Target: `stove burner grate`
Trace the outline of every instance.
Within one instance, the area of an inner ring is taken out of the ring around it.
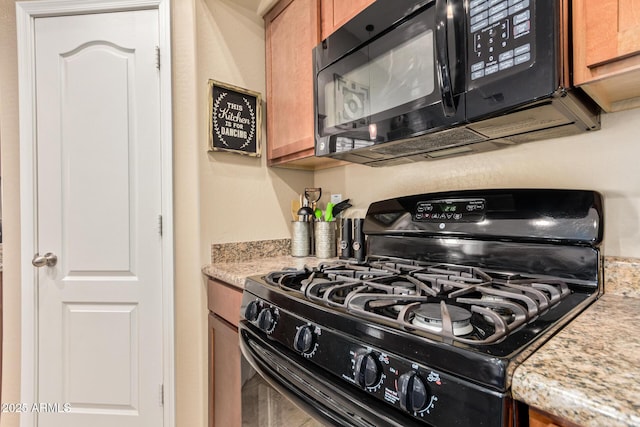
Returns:
[[[473,345],[491,344],[503,340],[508,334],[544,314],[571,293],[566,283],[555,279],[526,278],[522,276],[488,272],[478,268],[451,264],[432,264],[416,261],[381,258],[372,260],[368,265],[352,264],[342,261],[321,264],[314,269],[274,272],[266,276],[267,283],[293,293],[299,297],[327,306],[340,309],[351,314],[408,331],[419,331],[439,336],[446,342],[456,341]]]

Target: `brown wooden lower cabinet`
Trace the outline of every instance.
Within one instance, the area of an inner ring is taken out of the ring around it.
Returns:
[[[574,423],[567,421],[555,416],[540,411],[533,408],[529,408],[529,427],[581,427]]]
[[[209,337],[209,427],[227,427],[240,426],[242,422],[241,375],[241,353],[239,347],[238,326],[242,293],[239,289],[220,281],[208,280],[208,297],[209,319],[208,323]]]

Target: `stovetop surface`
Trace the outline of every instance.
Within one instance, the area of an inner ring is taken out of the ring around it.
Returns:
[[[595,293],[593,287],[549,277],[538,277],[504,272],[490,271],[468,266],[420,262],[386,257],[381,258],[371,257],[365,264],[356,264],[345,261],[326,263],[310,269],[273,272],[264,277],[263,284],[286,294],[289,298],[298,299],[350,321],[366,321],[384,326],[398,332],[492,356],[505,358],[517,352]]]
[[[302,270],[284,270],[250,278],[245,285],[245,291],[275,307],[298,315],[316,325],[344,333],[372,346],[425,364],[456,376],[500,390],[509,388],[510,367],[536,349],[553,333],[597,297],[593,287],[551,278],[538,279],[500,272],[477,271],[473,268],[438,264],[430,266],[409,264],[409,273],[404,271],[406,260],[386,259],[370,260],[365,264],[351,264],[347,262],[326,263]],[[460,276],[442,273],[449,270],[459,272]],[[399,266],[404,273],[396,273]],[[425,277],[434,273],[435,278]]]

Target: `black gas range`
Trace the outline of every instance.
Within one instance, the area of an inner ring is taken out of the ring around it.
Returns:
[[[247,280],[243,297],[240,342],[244,356],[267,381],[317,418],[330,425],[379,426],[383,425],[478,426],[511,426],[519,424],[518,405],[510,397],[510,381],[514,368],[597,297],[601,291],[601,252],[603,216],[601,195],[592,191],[511,189],[467,191],[415,195],[373,203],[366,214],[364,226],[368,254],[365,263],[342,259],[299,270],[285,269]]]

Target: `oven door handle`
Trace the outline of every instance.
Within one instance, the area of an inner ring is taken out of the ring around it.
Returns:
[[[442,102],[443,112],[446,117],[453,117],[456,113],[456,107],[453,92],[453,82],[451,74],[448,44],[449,36],[448,15],[454,11],[453,6],[449,5],[449,0],[436,0],[435,6],[436,26],[435,33],[436,49],[437,73]]]

